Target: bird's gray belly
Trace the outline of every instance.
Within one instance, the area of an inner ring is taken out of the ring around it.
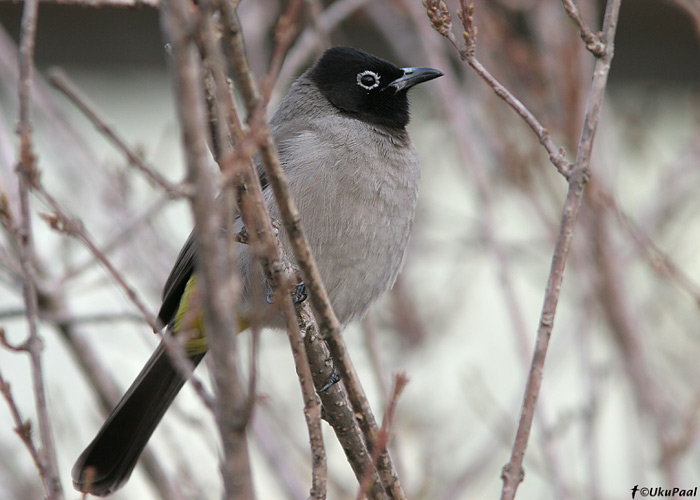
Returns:
[[[400,191],[392,190],[393,196],[387,198],[369,187],[352,192],[337,190],[330,186],[323,193],[313,197],[298,198],[302,223],[336,314],[342,324],[363,315],[371,303],[393,285],[402,263],[415,207],[415,190],[408,186]],[[319,200],[313,206],[303,200]]]
[[[338,319],[344,324],[364,314],[371,303],[392,286],[401,267],[415,209],[420,174],[416,152],[405,131],[388,133],[368,126],[356,120],[335,116],[305,125],[305,129],[287,135],[279,129],[277,140],[291,192],[299,209],[303,227]],[[271,202],[271,213],[276,214],[276,208]],[[288,254],[292,256],[287,243],[283,238]]]

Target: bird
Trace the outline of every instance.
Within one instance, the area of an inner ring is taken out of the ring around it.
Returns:
[[[303,226],[336,315],[343,326],[365,314],[370,305],[393,286],[403,264],[417,202],[420,174],[417,152],[406,129],[410,117],[407,93],[413,86],[443,76],[441,71],[426,67],[400,67],[360,49],[340,46],[327,49],[316,62],[295,81],[279,104],[269,123],[292,194],[298,206]],[[174,363],[161,342],[92,441],[77,459],[72,471],[73,484],[77,490],[99,496],[110,495],[127,481],[153,432],[187,378]],[[197,243],[193,231],[180,252],[165,284],[158,319],[166,328],[165,335],[176,335],[187,327],[198,329],[198,335],[185,343],[184,351],[194,368],[206,354],[206,329],[201,321],[193,321],[197,281]],[[244,312],[258,297],[252,297],[266,287],[253,285],[262,275],[253,268],[252,251],[241,243],[238,254],[239,273],[243,285],[242,304],[238,306],[240,330],[245,328]],[[279,210],[259,164],[266,205],[272,217],[279,217]],[[280,327],[283,323],[272,313],[263,326]],[[288,242],[282,233],[281,242],[287,254],[292,255]]]

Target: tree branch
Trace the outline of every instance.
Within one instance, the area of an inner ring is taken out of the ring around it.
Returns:
[[[544,365],[552,331],[566,263],[585,186],[590,176],[590,158],[596,131],[599,123],[606,84],[614,52],[614,39],[621,0],[609,0],[606,6],[603,28],[603,40],[605,44],[605,50],[602,56],[596,59],[586,112],[578,148],[577,158],[569,179],[569,187],[564,205],[559,232],[555,246],[542,309],[531,366],[527,381],[520,419],[509,463],[504,466],[502,477],[504,481],[501,500],[512,500],[524,475],[522,465],[543,377]]]
[[[19,50],[19,120],[18,131],[20,142],[19,158],[16,168],[19,178],[20,220],[19,231],[20,259],[24,282],[24,298],[27,316],[28,331],[27,349],[30,356],[34,395],[41,442],[41,464],[40,471],[47,497],[51,500],[63,500],[63,492],[59,478],[56,454],[46,398],[42,360],[43,343],[38,331],[38,301],[36,287],[37,276],[31,211],[29,198],[32,187],[39,174],[33,149],[31,114],[31,101],[34,61],[34,54],[38,8],[38,0],[27,0],[24,4],[22,17]]]
[[[161,20],[163,32],[172,45],[174,81],[179,120],[181,125],[189,180],[196,187],[191,201],[195,222],[198,248],[197,287],[203,306],[216,396],[215,415],[223,447],[221,467],[226,498],[247,500],[254,499],[246,436],[247,419],[245,394],[239,379],[236,361],[236,331],[237,319],[234,305],[238,303],[238,288],[231,285],[234,276],[231,256],[227,255],[227,245],[217,236],[221,220],[215,199],[216,182],[207,160],[206,134],[204,105],[205,97],[201,84],[202,80],[198,67],[194,30],[201,21],[191,10],[193,6],[185,0],[173,0],[162,3]]]

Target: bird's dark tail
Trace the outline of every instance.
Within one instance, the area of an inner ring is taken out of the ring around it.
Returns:
[[[79,457],[72,470],[73,483],[77,490],[99,496],[110,494],[119,488],[129,477],[150,437],[173,400],[184,384],[185,378],[173,364],[162,342],[117,406],[112,412],[94,439]],[[195,367],[200,362],[205,353],[201,353],[189,358]]]

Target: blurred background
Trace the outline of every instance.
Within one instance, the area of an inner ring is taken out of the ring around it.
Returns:
[[[272,98],[276,101],[328,45],[353,45],[404,66],[433,66],[446,76],[413,91],[410,131],[422,161],[423,177],[419,209],[406,266],[393,291],[344,334],[379,419],[395,372],[404,370],[411,380],[399,402],[392,451],[409,498],[438,500],[496,498],[501,489],[500,470],[509,458],[567,185],[528,128],[457,56],[456,51],[432,29],[419,0],[308,0]],[[700,487],[700,327],[700,1],[627,0],[623,2],[606,100],[593,154],[592,170],[567,267],[519,499],[624,499],[634,486]],[[174,183],[185,175],[164,46],[155,8],[97,8],[46,2],[39,7],[34,123],[42,180],[63,207],[82,220],[88,231],[155,313],[166,276],[192,226],[189,207],[149,184],[69,102],[45,81],[48,68],[61,67],[107,120],[156,170]],[[36,217],[45,371],[63,484],[72,499],[69,468],[106,416],[90,380],[101,376],[117,397],[136,375],[158,340],[126,297],[80,242],[56,233]],[[477,57],[540,121],[574,160],[594,62],[558,0],[476,0]],[[261,335],[259,397],[250,439],[258,499],[304,499],[308,496],[309,460],[302,404],[288,343],[279,331]],[[181,499],[220,498],[217,437],[213,420],[187,386],[152,438],[152,460],[161,466]],[[22,4],[0,3],[0,188],[17,214],[16,158],[17,84],[16,52]],[[41,498],[42,484],[25,448],[14,433],[5,401],[0,406],[0,500]],[[275,0],[244,0],[239,7],[253,71],[261,78],[270,61],[274,28],[287,3]],[[12,343],[22,342],[27,332],[16,248],[4,231],[0,237],[0,323]],[[28,357],[2,348],[0,370],[10,384],[24,418],[35,420]],[[355,498],[357,484],[330,430],[326,430],[330,474],[329,499]],[[141,467],[115,499],[169,498]],[[582,0],[577,3],[594,31],[599,27],[604,3]],[[248,363],[248,336],[240,335],[242,363]],[[50,211],[34,200],[36,215]],[[454,16],[459,2],[447,1]]]

